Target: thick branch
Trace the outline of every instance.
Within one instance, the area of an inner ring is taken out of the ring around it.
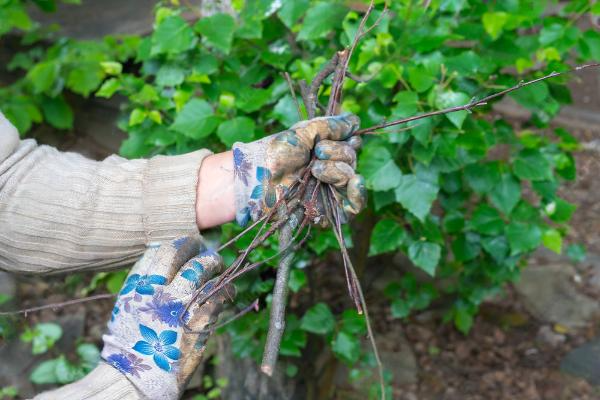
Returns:
[[[284,254],[279,262],[275,284],[273,291],[269,327],[261,367],[261,371],[267,375],[272,376],[278,357],[281,341],[285,328],[285,313],[287,301],[288,289],[288,283],[291,263],[293,259],[294,254],[288,250],[291,240],[294,227],[302,213],[297,211],[294,215],[298,218],[290,218],[286,224],[280,229],[279,238],[279,245],[281,250],[288,249]],[[286,205],[282,205],[278,211],[280,217],[286,216],[287,211]]]

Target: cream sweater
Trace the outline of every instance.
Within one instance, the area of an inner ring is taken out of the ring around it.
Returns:
[[[147,160],[128,160],[114,155],[100,162],[87,159],[75,153],[62,153],[51,147],[38,145],[34,140],[20,140],[17,131],[0,112],[0,268],[9,272],[46,274],[74,271],[107,269],[132,263],[143,253],[146,243],[165,240],[198,232],[195,208],[198,170],[203,158],[211,153],[205,149],[179,156],[157,156]]]
[[[20,140],[17,131],[0,111],[0,269],[16,273],[45,274],[75,271],[108,269],[132,263],[143,253],[147,243],[166,240],[185,235],[198,233],[195,208],[199,167],[202,161],[211,152],[202,150],[179,156],[157,156],[147,160],[127,160],[117,156],[112,156],[100,162],[87,159],[77,154],[60,152],[53,148],[39,145],[33,140]],[[131,383],[120,373],[109,365],[102,363],[83,380],[53,391],[42,393],[37,399],[138,399],[139,395]]]

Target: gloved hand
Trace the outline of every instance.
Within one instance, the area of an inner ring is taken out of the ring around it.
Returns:
[[[356,161],[356,150],[360,145],[360,137],[353,135],[361,123],[356,115],[346,114],[341,116],[321,117],[297,123],[289,129],[248,144],[235,143],[233,149],[236,201],[236,219],[241,226],[245,226],[250,219],[256,220],[270,210],[300,176],[302,168],[308,165],[314,150],[317,160],[311,168],[312,174],[322,182],[332,184],[336,189],[343,203],[342,210],[347,216],[359,213],[366,205],[366,191],[363,178],[355,173]]]
[[[201,359],[210,326],[215,322],[225,300],[234,296],[233,291],[229,286],[217,293],[201,306],[193,304],[185,314],[185,310],[195,292],[207,282],[204,291],[209,291],[212,286],[209,279],[223,270],[222,258],[214,252],[205,249],[198,238],[184,237],[160,246],[150,247],[141,259],[134,265],[119,294],[108,327],[108,334],[103,336],[104,346],[101,355],[104,360],[125,375],[136,387],[141,394],[150,399],[178,399]],[[183,321],[194,331],[205,331],[199,334],[185,331]]]

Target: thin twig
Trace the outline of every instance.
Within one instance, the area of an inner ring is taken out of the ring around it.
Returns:
[[[29,313],[50,309],[56,310],[56,309],[87,302],[92,301],[106,299],[111,299],[117,296],[116,294],[98,294],[82,298],[69,300],[67,301],[38,306],[30,308],[4,312],[0,312],[0,316],[18,315],[23,314],[26,318]]]
[[[555,77],[578,72],[585,69],[599,67],[600,63],[592,63],[590,64],[582,65],[563,72],[553,72],[545,76],[526,82],[521,81],[516,85],[491,95],[485,97],[477,101],[473,100],[469,103],[463,105],[430,112],[390,122],[387,122],[366,128],[358,130],[354,133],[357,135],[369,133],[385,128],[405,123],[430,117],[440,115],[461,111],[468,111],[478,106],[486,105],[489,101],[509,93],[530,85]]]
[[[342,254],[356,284],[356,288],[364,314],[367,331],[378,369],[379,380],[382,400],[386,399],[385,389],[384,370],[383,366],[375,339],[366,302],[363,291],[352,262],[350,258],[345,244],[343,238],[343,234],[340,227],[339,215],[337,216],[335,221],[330,222],[336,227],[334,230],[335,235],[342,252]]]
[[[298,113],[299,120],[303,120],[303,116],[302,111],[297,99],[293,83],[290,76],[288,72],[287,71],[283,73],[283,74],[287,82],[294,102]]]

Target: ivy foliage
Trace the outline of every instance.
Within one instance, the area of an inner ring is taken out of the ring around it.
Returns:
[[[47,123],[62,130],[72,128],[73,114],[64,94],[109,98],[119,94],[126,99],[118,126],[129,135],[120,148],[125,157],[183,153],[205,147],[221,152],[237,141],[250,141],[284,129],[298,120],[297,110],[281,72],[289,72],[294,81],[311,80],[333,53],[351,42],[361,17],[357,2],[305,0],[234,0],[235,15],[217,14],[200,19],[189,18],[190,10],[176,1],[157,3],[153,32],[145,37],[110,37],[94,42],[59,38],[47,46],[41,41],[58,35],[41,30],[27,17],[21,0],[0,0],[0,34],[22,31],[23,51],[16,54],[6,68],[21,72],[21,77],[0,91],[0,108],[25,136],[35,123]],[[517,277],[527,255],[542,245],[560,254],[575,206],[558,196],[558,187],[577,176],[573,154],[578,148],[577,140],[564,129],[545,130],[564,104],[572,102],[564,77],[528,86],[509,96],[532,113],[524,128],[518,130],[502,119],[489,119],[490,106],[409,123],[406,130],[367,136],[357,165],[370,191],[370,212],[376,220],[370,240],[370,256],[402,251],[430,280],[408,274],[399,282],[390,282],[384,293],[390,300],[392,316],[402,318],[427,307],[433,299],[445,294],[454,300],[446,315],[462,332],[468,332],[480,302]],[[599,7],[586,0],[572,0],[556,5],[554,1],[524,0],[489,2],[466,0],[432,0],[426,8],[417,0],[390,1],[390,12],[359,45],[349,67],[352,72],[366,78],[364,82],[347,81],[342,109],[360,115],[363,127],[424,112],[463,104],[528,79],[568,69],[567,61],[600,60],[600,33],[580,30],[575,22],[584,12],[600,13]],[[361,332],[348,311],[336,316],[325,303],[318,303],[300,316],[290,314],[281,354],[298,358],[309,334],[322,335],[343,362],[354,363],[363,358],[356,336]],[[259,358],[268,318],[264,311],[259,317],[243,318],[229,327],[236,353]],[[333,236],[323,231],[298,256],[290,285],[294,293],[302,290],[307,280],[304,267],[336,246]],[[273,280],[256,277],[239,282],[248,297],[269,293]],[[273,255],[277,244],[273,243],[255,257]],[[584,250],[573,246],[566,252],[580,259]],[[53,0],[33,1],[40,7],[54,8]],[[225,226],[224,235],[230,237],[236,227]],[[324,103],[329,91],[320,93]]]

